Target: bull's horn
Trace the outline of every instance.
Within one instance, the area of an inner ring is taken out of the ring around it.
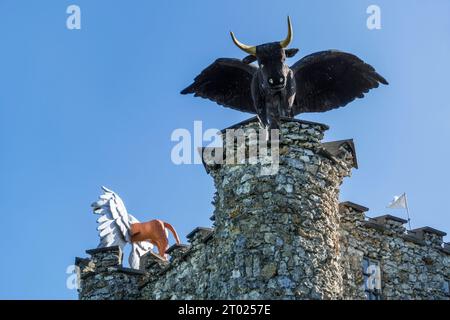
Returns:
[[[242,50],[247,53],[255,56],[256,54],[256,46],[249,46],[242,43],[237,40],[233,32],[230,32],[232,39],[236,46],[238,47]]]
[[[281,47],[284,48],[288,47],[288,46],[292,40],[293,34],[291,22],[289,15],[288,17],[288,32],[287,36],[285,40],[281,41],[280,42]]]

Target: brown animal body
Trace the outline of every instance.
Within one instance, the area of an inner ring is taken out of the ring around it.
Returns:
[[[149,241],[158,248],[159,255],[164,259],[167,260],[167,257],[165,253],[169,246],[169,243],[166,231],[166,228],[171,231],[175,239],[177,244],[181,244],[177,233],[173,227],[168,223],[157,219],[146,222],[131,224],[131,242]]]

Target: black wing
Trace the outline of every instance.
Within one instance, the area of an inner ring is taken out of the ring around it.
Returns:
[[[356,98],[362,98],[370,89],[379,87],[379,82],[386,85],[389,83],[380,75],[379,75],[371,65],[367,64],[356,56],[351,54],[334,50],[329,50],[315,53],[307,56],[295,63],[291,68],[294,72],[296,83],[296,99],[294,109],[295,114],[310,112],[323,112],[344,106]]]
[[[251,94],[251,83],[253,75],[256,71],[258,67],[243,63],[240,59],[224,58],[220,58],[205,69],[196,77],[191,85],[181,91],[181,94],[187,94],[194,93],[194,96],[209,99],[221,105],[241,111],[252,113],[256,113],[254,108],[253,101]]]

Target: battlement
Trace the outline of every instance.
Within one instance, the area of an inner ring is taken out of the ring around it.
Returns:
[[[262,170],[268,162],[253,164],[204,161],[205,170],[213,177],[216,190],[213,201],[215,209],[212,218],[214,228],[198,227],[187,235],[189,244],[173,245],[166,252],[171,258],[167,261],[151,251],[141,258],[141,271],[122,267],[122,251],[117,247],[88,250],[89,258],[77,258],[76,263],[80,268],[81,289],[80,299],[323,299],[366,299],[375,296],[365,288],[367,274],[364,267],[369,260],[380,268],[381,287],[377,294],[384,299],[448,299],[444,284],[450,277],[450,247],[443,243],[444,232],[428,227],[407,231],[404,225],[407,221],[391,215],[384,215],[373,218],[365,217],[369,208],[350,202],[339,202],[339,188],[344,178],[349,176],[357,164],[355,148],[352,140],[322,143],[323,132],[329,128],[325,125],[297,120],[285,120],[282,124],[279,146],[279,168],[274,174],[267,174]],[[200,151],[214,157],[214,151],[230,156],[230,148],[234,151],[252,145],[248,138],[212,150],[203,147]],[[235,129],[260,128],[254,118],[231,127]]]
[[[352,235],[343,236],[340,243],[345,244],[341,250],[341,265],[349,271],[344,278],[345,298],[366,299],[363,289],[363,283],[359,283],[358,277],[363,278],[360,260],[367,256],[371,259],[380,261],[383,280],[384,299],[406,298],[437,298],[448,299],[442,285],[449,277],[450,255],[449,244],[443,243],[438,247],[433,242],[428,243],[416,234],[429,234],[441,237],[446,233],[428,227],[402,232],[407,220],[390,215],[384,215],[378,217],[361,219],[362,224],[354,224]],[[212,271],[217,272],[218,268],[209,258],[214,256],[217,251],[217,244],[214,240],[215,229],[198,227],[188,234],[189,244],[173,245],[165,252],[170,255],[170,260],[166,261],[151,251],[141,258],[141,271],[122,267],[122,251],[117,247],[88,250],[86,252],[91,255],[90,259],[76,258],[76,265],[80,267],[84,299],[148,299],[167,299],[192,298],[208,299],[215,298],[208,295],[207,283]],[[368,211],[368,208],[349,202],[340,203],[342,213],[346,208],[361,213]],[[171,291],[186,277],[195,278],[182,294]],[[391,249],[385,245],[394,245],[405,257],[403,265],[397,258],[391,258]],[[273,277],[277,270],[269,266],[260,270],[266,278]],[[407,287],[398,283],[408,280],[412,282]],[[254,293],[244,298],[258,298],[258,294]],[[421,292],[426,283],[430,292]],[[428,272],[415,272],[426,267]],[[200,286],[201,290],[196,288],[196,284],[205,284]],[[437,287],[430,289],[432,282]],[[409,273],[407,280],[404,272]],[[349,261],[353,261],[353,265],[349,266]],[[420,289],[417,293],[412,288]],[[403,296],[401,290],[407,291]],[[349,229],[343,228],[342,233]],[[359,259],[355,264],[354,258]],[[427,273],[433,271],[432,275]]]
[[[363,206],[350,202],[343,202],[339,204],[343,222],[350,222],[355,225],[373,229],[392,236],[397,236],[406,241],[409,241],[422,246],[431,246],[435,248],[444,250],[445,246],[444,239],[447,233],[427,226],[411,230],[407,230],[405,226],[408,222],[406,219],[387,214],[371,218],[364,215],[369,209]]]
[[[138,288],[138,282],[141,277],[145,275],[145,272],[138,270],[122,267],[122,259],[123,255],[122,251],[118,246],[87,250],[86,253],[90,255],[90,258],[75,258],[75,264],[79,269],[78,275],[80,282],[80,299],[93,300],[122,299],[138,299],[140,295]]]
[[[345,202],[340,204],[341,220],[341,232],[340,241],[342,245],[341,250],[342,264],[347,274],[353,275],[345,278],[345,295],[364,298],[368,295],[368,291],[364,291],[364,276],[362,268],[356,269],[362,259],[368,259],[378,266],[381,274],[381,287],[379,299],[448,299],[449,295],[445,290],[445,285],[450,275],[450,255],[443,242],[444,232],[428,227],[420,228],[408,231],[405,227],[407,220],[391,215],[383,215],[368,219],[365,215],[366,210],[361,210],[361,206]]]

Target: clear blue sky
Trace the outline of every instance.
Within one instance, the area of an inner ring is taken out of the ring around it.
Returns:
[[[178,94],[198,72],[218,57],[244,57],[232,43],[228,33],[231,28],[242,41],[256,44],[282,39],[286,32],[286,14],[292,17],[295,36],[292,46],[301,48],[298,57],[320,50],[334,48],[354,53],[374,66],[390,82],[389,86],[377,89],[345,108],[322,114],[305,115],[301,118],[331,125],[325,140],[354,138],[360,167],[343,185],[341,198],[370,207],[369,216],[375,216],[389,212],[385,207],[392,197],[406,191],[409,197],[414,228],[427,225],[449,232],[450,130],[449,86],[450,64],[450,4],[449,0],[417,1],[364,0],[344,1],[137,1],[78,0],[40,1],[0,0],[0,226],[0,298],[76,298],[76,292],[66,289],[66,267],[74,262],[74,256],[85,256],[84,250],[98,245],[95,218],[88,205],[99,196],[101,184],[108,186],[121,195],[130,211],[140,220],[160,218],[174,224],[182,238],[196,226],[209,226],[212,209],[213,182],[201,165],[174,166],[170,158],[172,131],[177,128],[193,129],[193,120],[203,120],[205,128],[224,128],[249,117],[238,112],[222,108],[211,102]],[[369,31],[366,27],[366,8],[371,4],[380,5],[382,12],[382,30]],[[82,30],[66,29],[66,7],[71,4],[80,5],[82,12]],[[403,215],[403,211],[390,211],[396,215]]]

